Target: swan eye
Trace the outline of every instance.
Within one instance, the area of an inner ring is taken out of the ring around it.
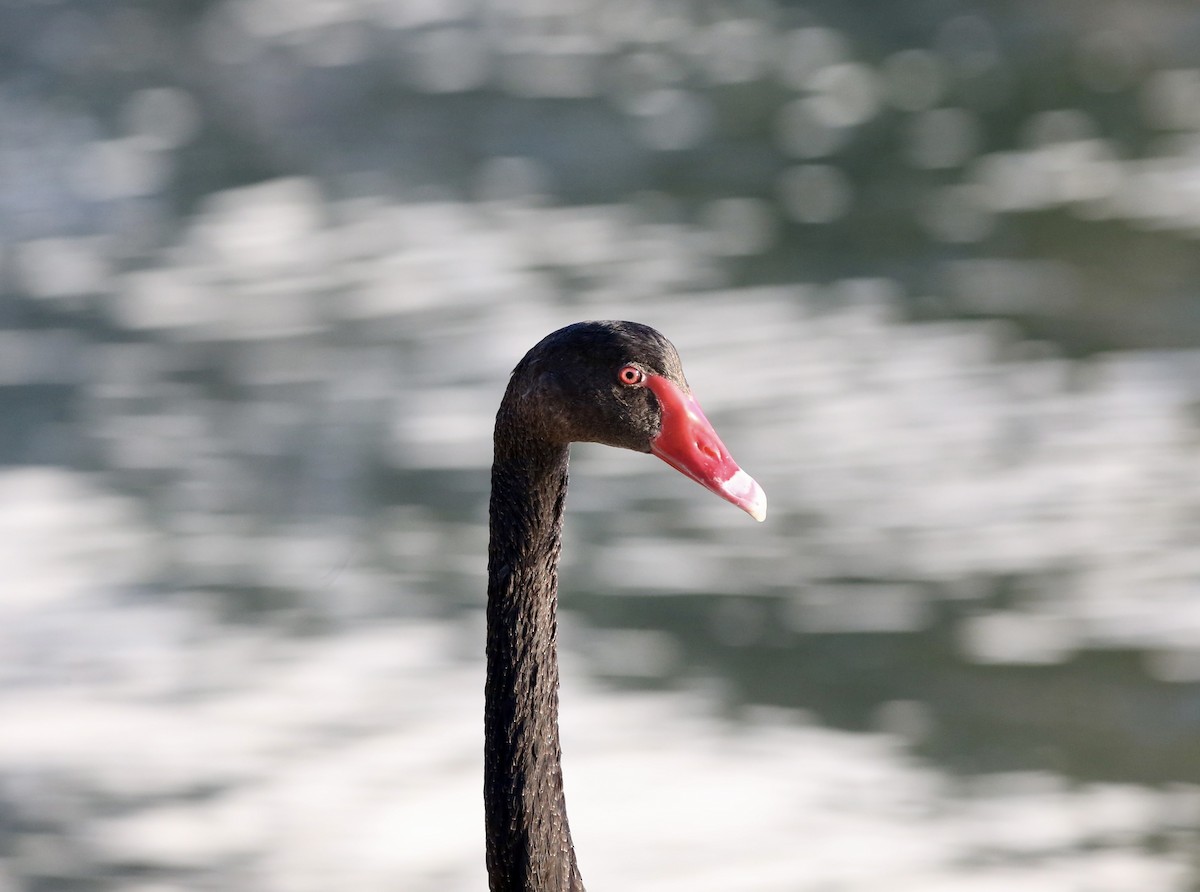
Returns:
[[[641,370],[631,365],[628,365],[621,368],[618,374],[618,379],[623,385],[630,386],[634,386],[642,383],[644,379],[644,375]]]

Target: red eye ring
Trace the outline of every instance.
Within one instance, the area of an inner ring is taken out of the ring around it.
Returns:
[[[644,373],[639,369],[632,365],[628,365],[621,368],[618,373],[618,379],[621,384],[628,386],[635,386],[641,384],[644,380]]]

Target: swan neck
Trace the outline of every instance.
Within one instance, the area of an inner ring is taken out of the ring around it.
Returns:
[[[498,421],[490,503],[487,626],[487,677],[485,691],[485,801],[488,872],[491,892],[583,892],[565,812],[558,725],[558,684],[556,602],[557,578],[568,463],[568,446],[535,442],[506,427]]]

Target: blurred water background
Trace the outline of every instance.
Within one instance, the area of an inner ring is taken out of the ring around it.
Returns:
[[[578,318],[631,318],[660,327],[680,348],[693,387],[733,454],[768,490],[772,514],[762,527],[646,456],[585,447],[575,450],[561,594],[565,776],[581,866],[591,888],[637,892],[1156,891],[1200,889],[1200,108],[1200,6],[1163,0],[866,3],[648,0],[212,0],[197,2],[0,2],[0,667],[0,891],[484,890],[481,799],[482,610],[490,420],[514,361],[547,331]]]

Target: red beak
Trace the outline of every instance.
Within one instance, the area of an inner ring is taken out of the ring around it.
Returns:
[[[654,375],[646,375],[645,382],[658,399],[662,414],[661,431],[651,442],[651,451],[674,468],[745,511],[758,521],[766,520],[766,495],[756,481],[738,467],[704,415],[697,401],[668,379]]]

